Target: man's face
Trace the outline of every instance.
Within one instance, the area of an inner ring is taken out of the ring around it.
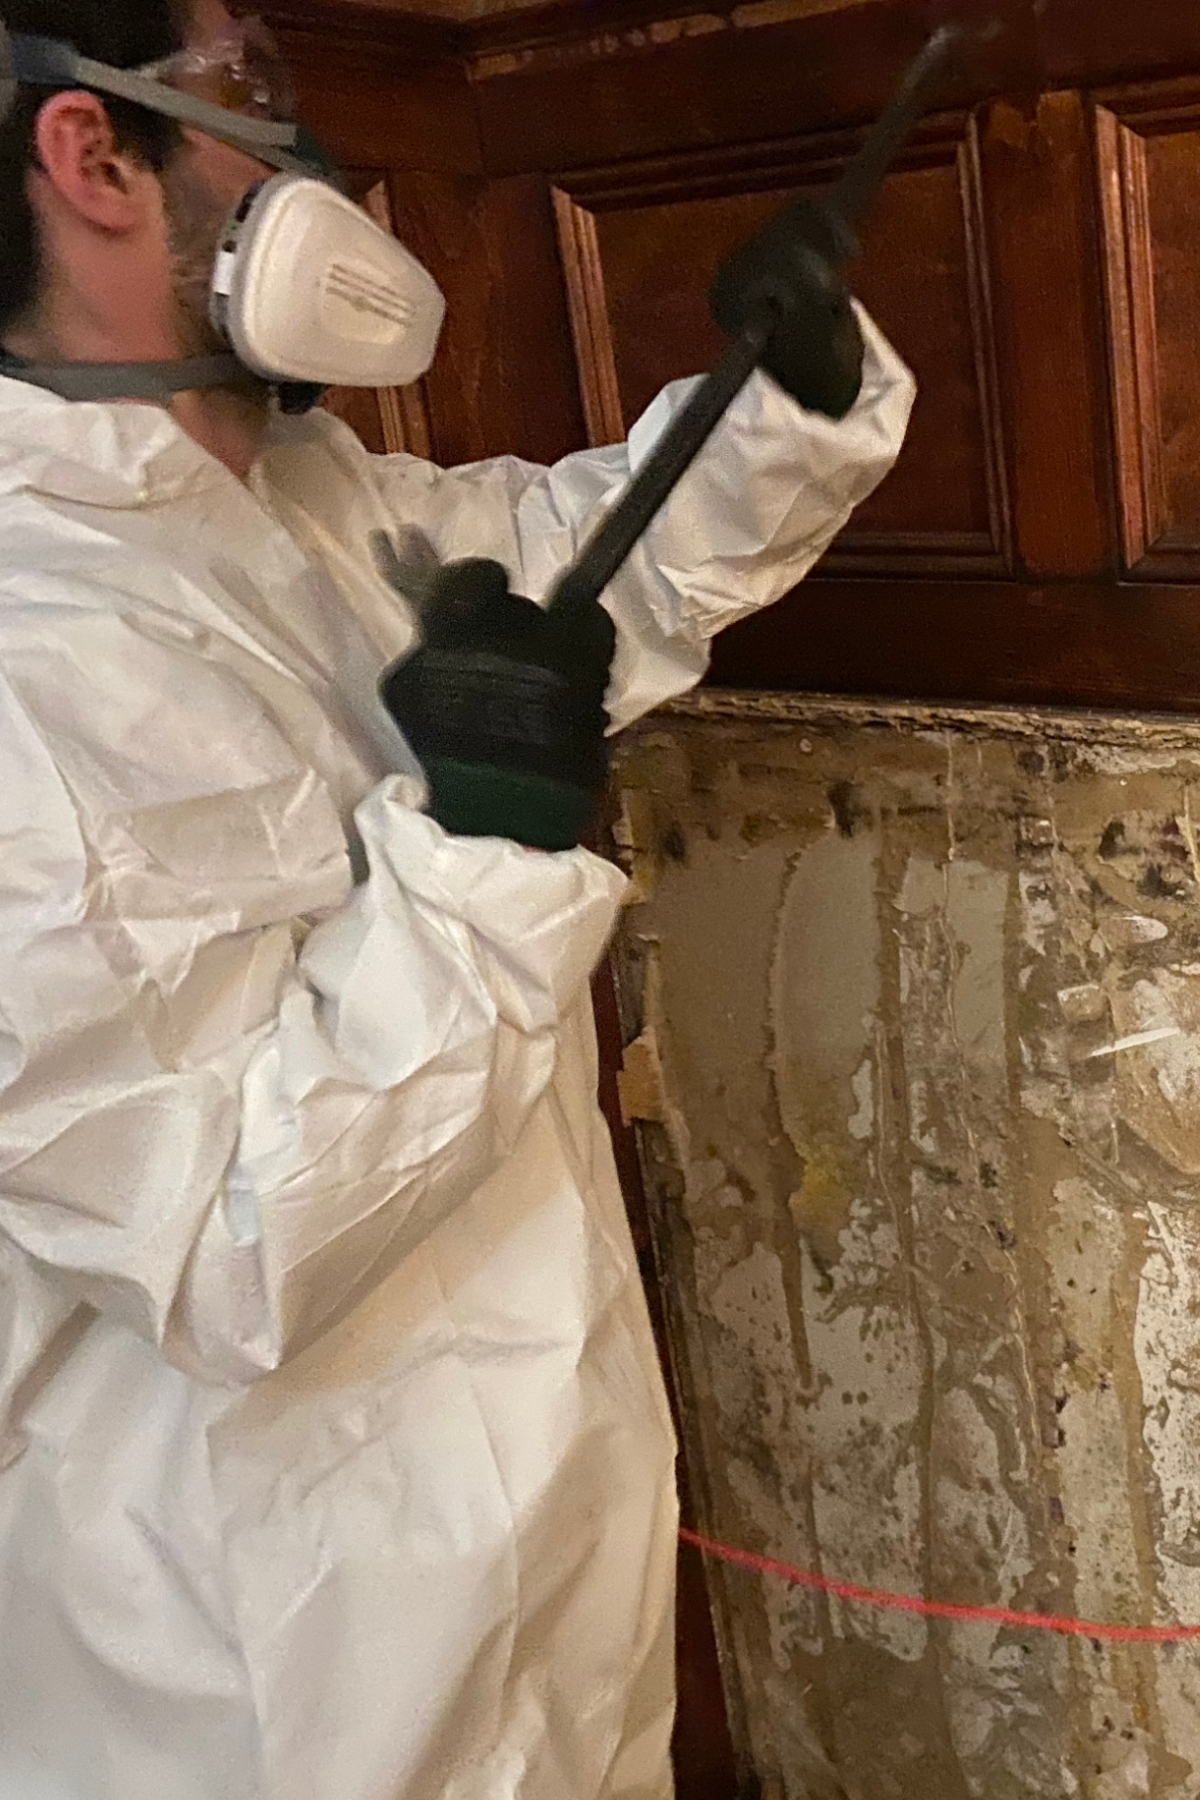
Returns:
[[[184,131],[185,144],[163,175],[173,267],[173,289],[178,310],[182,354],[199,354],[225,348],[208,319],[211,276],[220,238],[229,216],[250,187],[274,172],[245,152],[190,128]],[[263,113],[272,105],[267,93],[281,88],[277,71],[266,67],[271,48],[256,21],[233,17],[221,0],[195,0],[186,47],[194,56],[194,67],[189,68],[186,59],[177,83],[211,101],[250,113]]]

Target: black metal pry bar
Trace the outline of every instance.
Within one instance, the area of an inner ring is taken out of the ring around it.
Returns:
[[[552,590],[549,605],[570,610],[593,603],[619,571],[762,358],[779,320],[774,308],[750,320],[709,375],[702,380],[643,465]],[[847,241],[854,241],[856,227],[869,211],[895,158],[921,118],[963,39],[971,34],[967,28],[950,22],[936,30],[906,71],[897,92],[842,175],[821,204]]]

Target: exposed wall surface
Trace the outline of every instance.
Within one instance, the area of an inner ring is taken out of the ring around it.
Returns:
[[[1200,1619],[1200,727],[712,696],[628,739],[617,770],[635,890],[620,949],[622,1000],[640,1042],[628,1061],[627,1102],[637,1116],[685,1409],[687,1454],[707,1528],[737,1544],[853,1580],[931,1596],[1132,1622]],[[1195,1649],[1122,1648],[851,1608],[746,1572],[713,1571],[735,1720],[759,1773],[792,1800],[1062,1800],[1193,1800],[1200,1791],[1200,1658]]]

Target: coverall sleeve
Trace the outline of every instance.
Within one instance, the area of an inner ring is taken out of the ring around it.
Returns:
[[[912,376],[865,312],[859,307],[866,348],[863,388],[856,405],[841,423],[802,409],[768,376],[756,372],[604,596],[618,628],[618,646],[608,704],[614,730],[695,684],[707,667],[709,642],[718,631],[784,595],[810,570],[860,503],[890,470],[901,448],[915,392]],[[668,386],[633,428],[627,444],[576,453],[547,469],[506,457],[445,471],[406,456],[376,460],[377,479],[390,517],[426,531],[442,559],[495,556],[529,597],[542,599],[685,401],[693,384],[683,381]]]
[[[403,777],[384,781],[356,813],[369,873],[354,885],[345,831],[323,782],[299,760],[254,692],[196,644],[118,614],[109,597],[35,610],[29,631],[0,628],[0,1227],[50,1283],[154,1340],[174,1363],[209,1381],[247,1381],[306,1346],[429,1236],[502,1160],[553,1072],[557,1020],[581,1001],[624,886],[619,873],[584,851],[542,856],[500,841],[451,839],[416,809]]]

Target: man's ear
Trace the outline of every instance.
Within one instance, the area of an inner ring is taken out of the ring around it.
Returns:
[[[158,185],[151,169],[117,147],[111,122],[102,100],[80,89],[51,96],[39,110],[35,134],[37,161],[35,175],[46,181],[72,210],[100,230],[120,235],[137,229],[145,221],[149,182]]]

